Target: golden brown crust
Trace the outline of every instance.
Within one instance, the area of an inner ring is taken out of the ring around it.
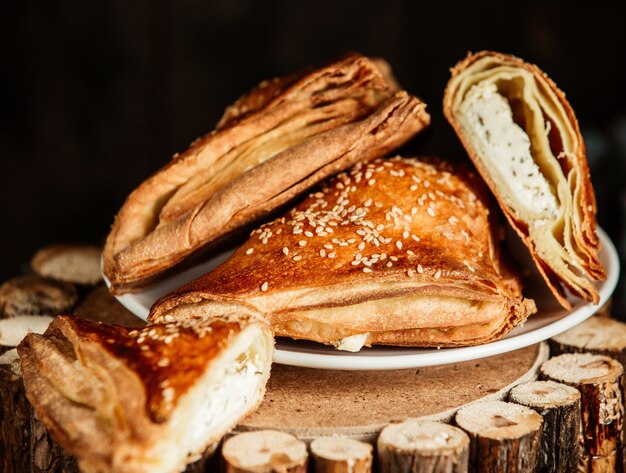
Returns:
[[[111,283],[111,291],[119,293],[142,287],[191,255],[245,226],[269,214],[321,180],[360,161],[381,156],[405,142],[430,122],[422,102],[404,92],[395,92],[396,83],[388,83],[390,75],[380,64],[360,55],[353,54],[337,62],[311,72],[265,82],[227,110],[217,129],[194,143],[189,150],[178,156],[137,188],[128,198],[117,216],[104,249],[104,270]]]
[[[564,178],[572,189],[572,205],[571,214],[564,217],[574,221],[570,230],[573,250],[569,254],[578,264],[580,273],[593,280],[603,280],[607,277],[599,258],[600,243],[596,230],[596,204],[587,162],[585,148],[576,117],[565,95],[547,75],[536,66],[510,55],[489,51],[482,51],[475,54],[470,54],[451,70],[451,78],[445,90],[443,105],[445,115],[459,137],[473,162],[495,196],[508,220],[529,249],[541,274],[557,299],[564,308],[571,309],[571,304],[567,299],[562,286],[567,287],[575,294],[596,304],[599,300],[598,292],[592,284],[573,280],[559,273],[546,257],[540,254],[537,243],[529,233],[529,222],[520,218],[505,198],[503,190],[481,158],[481,154],[475,145],[471,132],[463,126],[459,117],[458,105],[472,85],[489,79],[489,75],[500,68],[510,68],[529,72],[534,79],[538,92],[558,103],[556,113],[562,113],[564,126],[557,130],[552,122],[554,115],[548,116],[546,110],[542,110],[546,124],[550,148],[562,146],[565,137],[557,135],[562,129],[571,130],[568,139],[574,148],[566,153],[562,151],[556,156],[563,171]],[[577,182],[570,183],[573,169],[577,174]]]
[[[246,316],[221,320],[192,321],[181,324],[156,324],[139,330],[97,323],[77,317],[61,316],[54,321],[44,335],[29,334],[18,348],[26,392],[38,415],[51,434],[67,451],[76,456],[84,471],[161,471],[166,462],[161,456],[181,455],[167,450],[180,448],[171,432],[180,428],[181,416],[186,416],[195,406],[201,416],[196,385],[212,370],[219,379],[223,354],[250,326],[265,327],[265,322]],[[266,346],[270,349],[259,392],[251,393],[258,404],[269,372],[271,357],[271,332],[263,327]],[[224,429],[216,428],[200,447],[204,448],[225,433]],[[256,406],[250,404],[240,416],[244,415]],[[152,461],[154,470],[145,469]]]
[[[229,307],[265,315],[272,324],[277,335],[305,338],[327,343],[359,333],[371,333],[368,343],[439,346],[480,343],[501,336],[534,311],[534,303],[522,298],[520,281],[501,260],[494,237],[496,222],[490,222],[484,189],[474,174],[455,170],[442,163],[395,158],[358,165],[350,171],[339,175],[284,216],[255,230],[248,241],[222,266],[155,302],[149,319],[154,321],[207,315]],[[454,327],[464,328],[453,333],[448,330]],[[425,337],[426,329],[434,329]]]

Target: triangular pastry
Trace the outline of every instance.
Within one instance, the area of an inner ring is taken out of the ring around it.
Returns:
[[[147,285],[179,263],[268,215],[323,179],[355,164],[382,156],[404,143],[430,122],[423,102],[399,90],[385,63],[356,54],[351,55],[319,69],[264,82],[229,108],[215,130],[194,142],[191,147],[154,174],[132,192],[117,215],[103,251],[104,270],[114,293],[123,293]]]
[[[44,335],[29,334],[18,348],[26,393],[39,418],[61,446],[77,458],[82,472],[149,473],[182,471],[185,465],[199,457],[208,446],[217,441],[244,416],[258,405],[263,396],[272,358],[273,338],[266,321],[253,316],[225,317],[221,320],[190,320],[168,324],[154,324],[139,330],[97,323],[77,317],[61,316],[54,321]]]
[[[396,158],[358,165],[348,172],[341,173],[285,215],[254,230],[249,240],[218,268],[157,301],[148,319],[154,321],[185,320],[196,317],[209,317],[225,311],[238,311],[263,314],[270,322],[276,335],[332,344],[341,349],[355,351],[364,345],[451,346],[481,344],[501,337],[535,310],[534,301],[522,298],[520,282],[499,253],[497,218],[491,219],[483,185],[472,172],[456,171],[444,163]]]
[[[529,249],[538,268],[557,299],[566,308],[571,309],[562,286],[588,301],[599,303],[599,295],[591,281],[606,279],[605,271],[599,259],[600,244],[596,231],[596,204],[590,179],[584,144],[574,112],[561,91],[540,69],[515,57],[493,52],[484,51],[468,57],[453,68],[444,99],[444,111],[477,168],[495,196],[507,218]]]

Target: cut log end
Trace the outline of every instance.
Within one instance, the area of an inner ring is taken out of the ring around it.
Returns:
[[[592,316],[587,320],[567,331],[553,337],[552,340],[561,344],[579,348],[582,350],[608,350],[617,351],[626,349],[626,324],[617,320],[605,317]]]
[[[578,354],[566,354],[554,357],[544,363],[540,369],[543,376],[552,380],[559,382],[563,382],[571,385],[598,384],[606,382],[616,382],[623,372],[623,367],[619,362],[609,357],[587,353],[582,353]]]
[[[78,292],[74,284],[49,280],[37,275],[27,275],[9,280],[0,287],[0,318],[6,318],[24,315],[56,315],[72,310],[78,299]]]
[[[468,433],[495,440],[506,440],[519,438],[540,430],[542,423],[542,417],[532,410],[520,405],[498,401],[490,401],[476,403],[461,409],[456,416],[456,424]]]
[[[31,268],[39,275],[56,280],[68,282],[83,285],[94,285],[102,280],[100,265],[101,250],[98,246],[89,245],[67,244],[61,244],[59,245],[53,245],[42,249],[37,252],[31,261]]]
[[[295,437],[286,433],[268,430],[247,432],[232,437],[225,441],[222,450],[222,455],[225,465],[225,471],[230,473],[257,472],[257,471],[295,473],[306,472],[307,458],[308,458],[306,445]]]
[[[467,471],[469,450],[469,438],[462,430],[452,426],[435,422],[406,421],[400,424],[393,424],[384,428],[378,439],[378,451],[380,471],[435,472],[460,472]]]
[[[570,386],[552,381],[536,381],[519,385],[513,388],[510,393],[510,400],[516,404],[520,404],[527,407],[545,409],[572,405],[580,401],[580,394],[578,390]]]
[[[310,444],[310,448],[316,473],[367,473],[371,472],[372,466],[373,449],[371,445],[363,442],[352,439],[340,437],[322,437],[315,440]]]

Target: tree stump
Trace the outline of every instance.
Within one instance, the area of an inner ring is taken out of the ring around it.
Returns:
[[[606,317],[592,316],[585,321],[569,330],[558,335],[549,340],[551,357],[569,353],[590,353],[612,357],[626,367],[626,323]]]
[[[539,447],[542,427],[542,417],[531,409],[520,405],[498,401],[487,401],[473,404],[462,409],[456,414],[455,420],[457,425],[469,434],[470,440],[469,471],[483,473],[516,473],[533,472]]]
[[[293,436],[280,431],[263,430],[243,433],[232,437],[225,441],[222,450],[222,455],[226,473],[307,473],[307,449],[304,443]]]
[[[0,357],[0,471],[5,472],[19,471],[26,465],[30,465],[30,424],[31,408],[25,396],[16,349],[12,349]]]
[[[378,439],[378,462],[380,471],[394,473],[399,472],[422,473],[462,473],[468,471],[469,444],[469,438],[462,430],[452,426],[436,422],[422,422],[410,420],[399,424],[392,424],[384,428]]]
[[[43,248],[36,253],[31,261],[31,266],[34,272],[44,277],[56,280],[83,285],[94,285],[102,280],[102,276],[100,266],[101,248],[93,245],[77,244],[58,244]]]
[[[561,473],[576,472],[580,455],[581,425],[580,401],[581,397],[579,391],[573,387],[551,381],[536,381],[523,384],[513,388],[510,394],[510,401],[531,408],[543,417],[543,424],[540,444],[535,471],[540,472],[557,472]]]
[[[372,445],[363,442],[343,437],[321,437],[311,442],[310,447],[315,473],[370,473],[372,470]]]
[[[624,409],[622,396],[623,368],[619,362],[607,356],[588,354],[564,354],[546,361],[540,369],[541,378],[567,384],[576,388],[581,394],[581,404],[584,450],[582,455],[583,465],[587,471],[617,471],[618,453],[622,447],[621,439],[623,424]]]

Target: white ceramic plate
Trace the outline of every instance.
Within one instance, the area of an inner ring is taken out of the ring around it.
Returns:
[[[574,306],[572,311],[568,312],[559,306],[536,271],[529,256],[520,264],[531,273],[526,278],[524,293],[535,300],[539,310],[523,325],[517,327],[501,340],[478,346],[442,349],[426,349],[383,347],[364,348],[358,353],[343,352],[317,343],[284,339],[277,339],[274,361],[281,364],[315,368],[347,370],[382,370],[424,367],[466,361],[505,353],[541,342],[579,324],[590,316],[609,299],[615,288],[619,274],[619,261],[615,247],[604,231],[599,229],[602,249],[601,258],[608,275],[607,280],[597,284],[601,300],[598,306],[579,300],[572,300]],[[231,255],[227,251],[208,261],[162,281],[141,292],[119,296],[118,300],[133,313],[145,319],[153,302],[161,296],[218,266]],[[511,236],[513,255],[528,255],[527,251],[515,237]]]

